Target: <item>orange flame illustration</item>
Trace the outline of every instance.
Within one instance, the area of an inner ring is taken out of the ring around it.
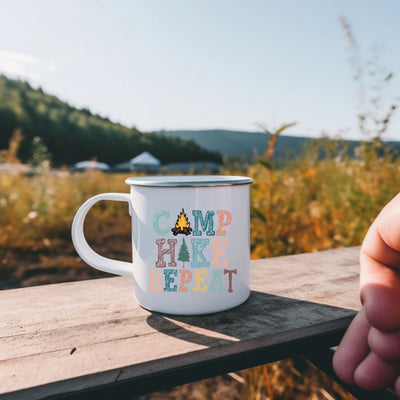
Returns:
[[[185,213],[183,207],[182,210],[178,216],[176,222],[175,227],[171,229],[174,235],[181,234],[190,235],[191,231],[192,233],[192,228],[190,227],[190,223]]]
[[[184,227],[189,228],[190,226],[190,224],[185,214],[183,208],[182,210],[178,216],[177,223],[176,221],[175,227],[178,229],[183,230]]]

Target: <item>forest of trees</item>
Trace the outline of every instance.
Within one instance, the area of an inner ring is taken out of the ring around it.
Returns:
[[[53,165],[71,164],[81,160],[95,159],[113,165],[126,161],[147,150],[163,163],[190,161],[208,161],[221,162],[221,154],[203,149],[191,141],[157,135],[152,133],[143,133],[134,128],[129,128],[92,113],[86,109],[77,109],[53,96],[44,93],[42,89],[35,89],[27,82],[9,79],[0,74],[0,149],[7,149],[13,132],[20,130],[22,137],[18,152],[18,158],[24,162],[30,161],[32,154],[32,148],[35,137],[40,137],[51,156]]]

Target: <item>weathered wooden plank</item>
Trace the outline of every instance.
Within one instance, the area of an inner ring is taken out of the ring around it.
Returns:
[[[0,291],[0,303],[2,307],[2,316],[0,320],[0,328],[1,336],[35,332],[46,329],[74,326],[80,323],[96,323],[113,318],[117,320],[123,315],[135,315],[142,310],[136,304],[132,295],[131,279],[122,277],[101,279],[25,288]]]
[[[349,313],[344,310],[282,298],[271,298],[271,303],[263,296],[259,306],[269,306],[270,314],[262,318],[257,313],[261,310],[248,303],[241,312],[254,312],[254,318],[244,319],[242,313],[232,313],[221,322],[217,332],[205,329],[202,324],[208,325],[207,320],[195,325],[190,321],[190,330],[185,326],[187,317],[182,317],[177,320],[157,315],[149,317],[148,324],[155,329],[154,333],[142,336],[125,338],[86,345],[77,348],[72,354],[69,348],[45,353],[40,353],[5,361],[10,369],[17,372],[11,376],[0,376],[3,385],[6,381],[12,386],[26,387],[27,377],[37,383],[57,382],[69,378],[68,391],[81,389],[82,381],[73,381],[73,377],[90,375],[82,387],[90,387],[101,378],[95,374],[115,368],[114,374],[107,373],[102,384],[114,382],[117,378],[121,381],[151,374],[155,377],[172,369],[195,366],[202,362],[207,373],[211,373],[210,367],[222,373],[221,366],[212,365],[224,360],[227,371],[235,367],[231,359],[235,359],[238,370],[258,363],[261,355],[264,362],[298,353],[307,349],[307,345],[315,348],[321,339],[319,335],[327,333],[334,336],[327,336],[323,344],[327,346],[335,345],[338,338],[329,323],[336,329],[347,326]],[[60,393],[56,385],[52,394],[47,387],[42,388],[44,392],[37,391],[38,396]],[[292,323],[281,324],[280,319],[291,318]],[[178,384],[179,380],[174,381],[169,377],[168,384]],[[27,392],[27,398],[34,398],[32,392]],[[321,322],[318,327],[317,321],[323,321],[328,318],[330,323]],[[160,359],[168,361],[160,365]],[[230,335],[232,330],[236,332],[235,336]],[[282,327],[291,329],[281,331]],[[237,325],[243,326],[242,332]],[[197,377],[199,372],[195,369]]]
[[[352,247],[304,254],[288,256],[252,261],[252,288],[272,294],[321,303],[339,307],[350,308],[356,310],[360,308],[359,293],[359,247]]]
[[[358,248],[254,261],[252,265],[252,295],[245,304],[235,309],[212,315],[189,317],[177,317],[151,313],[135,304],[131,292],[131,281],[127,278],[113,278],[12,290],[0,292],[0,302],[3,312],[0,321],[0,393],[13,393],[13,398],[35,398],[107,384],[116,381],[143,385],[150,376],[169,376],[169,371],[182,368],[197,375],[212,373],[227,367],[232,368],[236,359],[236,369],[243,368],[256,357],[247,355],[260,351],[264,360],[271,356],[278,357],[288,351],[294,352],[306,347],[310,340],[323,337],[333,346],[353,314],[347,310],[312,303],[307,300],[340,306],[358,308]]]
[[[115,320],[132,315],[145,315],[145,311],[136,305],[131,293],[131,282],[129,278],[119,277],[118,278],[94,280],[0,291],[0,303],[2,307],[2,315],[0,321],[1,336],[25,333],[32,333],[45,328],[47,329],[74,326],[82,319],[82,324],[100,322],[113,316]],[[358,248],[348,248],[315,253],[296,255],[252,261],[252,289],[267,293],[285,296],[337,306],[357,309],[359,305],[358,296]],[[80,313],[76,313],[78,304]]]
[[[346,317],[330,322],[303,328],[293,331],[262,336],[253,340],[237,342],[234,352],[229,344],[224,346],[216,354],[214,348],[208,348],[203,350],[160,359],[140,364],[131,365],[126,367],[53,383],[40,387],[15,392],[9,397],[5,394],[5,399],[26,398],[39,398],[53,394],[58,393],[55,398],[100,399],[116,398],[120,399],[131,399],[142,394],[165,389],[185,383],[202,379],[296,355],[305,351],[316,351],[330,347],[338,342],[352,317]]]

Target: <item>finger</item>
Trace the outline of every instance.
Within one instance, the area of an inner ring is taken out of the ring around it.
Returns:
[[[360,255],[360,264],[361,268],[360,273],[361,299],[366,308],[367,317],[372,325],[380,330],[397,330],[400,326],[400,307],[397,306],[400,300],[400,223],[400,193],[395,198],[386,205],[371,226],[363,242]]]
[[[371,268],[375,268],[380,270],[374,272],[375,279],[377,283],[372,283],[365,285],[361,288],[361,296],[366,315],[370,325],[382,331],[395,331],[400,329],[400,278],[397,272],[385,267],[370,266],[376,262],[371,262],[369,266],[364,266],[364,273],[371,273]]]
[[[400,359],[400,330],[393,332],[383,332],[378,330],[372,327],[369,332],[368,338],[368,342],[370,349],[382,359],[390,362],[399,361]]]
[[[377,219],[377,229],[379,234],[384,242],[394,252],[387,252],[385,256],[389,258],[386,262],[383,258],[382,260],[385,264],[399,267],[400,241],[400,231],[398,223],[400,215],[400,192],[384,207]]]
[[[398,222],[400,219],[400,192],[396,197],[391,200],[382,210],[373,223],[367,233],[363,241],[362,251],[369,255],[371,258],[376,260],[380,263],[389,267],[400,268],[400,226]]]
[[[398,377],[395,382],[395,384],[394,388],[396,393],[399,398],[400,396],[400,377]]]
[[[341,341],[341,342],[333,357],[333,367],[338,377],[348,384],[355,384],[354,377],[354,372],[358,366],[369,353],[369,349],[367,341],[370,327],[363,308],[356,316],[350,325]]]
[[[380,390],[390,385],[394,382],[400,371],[400,363],[391,363],[383,360],[371,351],[366,358],[361,363],[356,369],[354,373],[354,380],[357,385],[366,390]]]
[[[400,328],[400,294],[400,224],[393,222],[400,221],[396,216],[400,217],[400,195],[398,195],[384,208],[372,225],[364,239],[360,254],[360,273],[361,299],[366,311],[367,317],[371,324],[373,326],[380,330],[396,330]]]

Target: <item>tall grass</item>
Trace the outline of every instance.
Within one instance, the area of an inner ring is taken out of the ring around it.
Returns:
[[[254,179],[251,189],[251,249],[252,259],[313,251],[360,244],[369,226],[382,207],[397,193],[400,186],[400,161],[387,154],[379,157],[375,151],[365,152],[358,159],[349,158],[336,151],[322,161],[319,157],[318,148],[309,150],[306,156],[292,162],[282,169],[274,169],[270,164],[258,163],[248,168],[245,172]],[[87,198],[102,192],[127,192],[124,174],[110,175],[97,172],[80,174],[65,174],[58,177],[46,174],[29,177],[20,175],[0,174],[0,259],[3,258],[0,274],[4,281],[22,266],[7,265],[8,277],[4,273],[6,254],[28,250],[40,253],[46,251],[60,252],[60,245],[70,242],[70,230],[74,213]],[[240,374],[245,386],[237,386],[236,391],[248,399],[283,399],[295,395],[297,399],[308,398],[351,398],[332,385],[326,387],[326,378],[318,377],[315,371],[308,375],[294,367],[292,359],[244,371]],[[93,217],[87,219],[86,235],[96,237],[102,226],[129,233],[129,225],[117,223],[128,214],[117,202],[103,202],[91,211]],[[106,252],[114,250],[104,246],[102,254],[112,256]],[[236,170],[225,170],[230,174],[236,174]],[[108,236],[108,231],[104,229],[104,236]]]
[[[250,167],[248,172],[253,178],[251,210],[251,246],[253,258],[258,258],[352,246],[360,244],[370,224],[380,210],[400,189],[400,162],[389,155],[382,157],[372,154],[359,160],[346,157],[330,157],[320,161],[316,150],[281,170],[269,169],[260,164]]]
[[[261,162],[249,167],[246,173],[254,179],[251,189],[251,249],[252,259],[350,246],[359,245],[367,229],[381,208],[397,193],[400,186],[400,161],[388,155],[381,157],[374,155],[359,160],[346,157],[329,157],[320,161],[318,152],[315,148],[306,155],[280,170],[265,167]],[[128,192],[128,187],[124,184],[127,174],[110,175],[92,171],[88,173],[56,176],[45,174],[29,177],[20,175],[0,174],[0,249],[39,249],[56,246],[60,241],[70,241],[70,229],[75,211],[88,198],[101,192]],[[105,202],[91,212],[96,216],[88,221],[88,231],[97,229],[103,222],[107,226],[111,220],[126,213],[117,202]],[[237,171],[227,170],[230,174]],[[91,221],[96,227],[90,226]]]
[[[70,240],[70,229],[74,215],[78,208],[85,200],[94,195],[103,192],[116,192],[128,191],[124,181],[126,177],[122,175],[108,175],[93,171],[86,174],[77,174],[71,175],[67,173],[55,176],[48,174],[43,174],[32,177],[8,174],[0,174],[0,248],[20,248],[33,248],[38,249],[55,245],[58,241]],[[99,209],[94,209],[97,218],[105,221],[111,216],[119,212],[116,203],[108,202]]]

